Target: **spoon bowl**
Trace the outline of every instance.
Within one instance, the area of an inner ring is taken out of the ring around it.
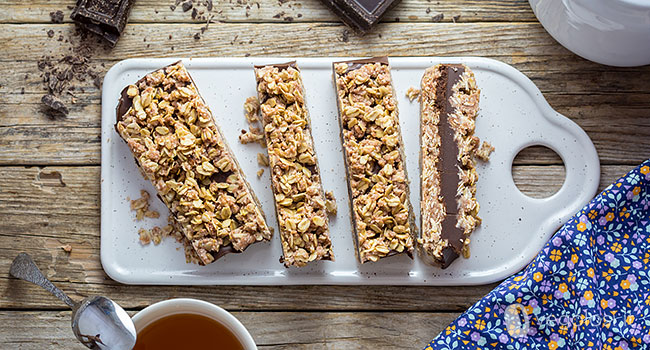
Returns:
[[[127,312],[112,300],[102,296],[95,296],[87,298],[76,304],[73,309],[72,324],[72,329],[77,339],[89,348],[94,348],[103,350],[114,349],[132,349],[136,341],[136,329]]]
[[[77,304],[62,291],[51,283],[42,273],[28,254],[20,253],[13,261],[9,272],[12,276],[35,284],[50,292],[72,308],[72,329],[77,339],[90,349],[103,350],[121,350],[132,349],[136,342],[136,331],[133,322],[125,310],[109,298],[102,296],[87,297]]]

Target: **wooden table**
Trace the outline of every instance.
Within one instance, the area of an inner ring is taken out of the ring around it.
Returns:
[[[100,136],[100,90],[89,80],[72,84],[76,90],[61,95],[67,102],[76,99],[67,118],[50,118],[44,113],[40,101],[45,90],[38,64],[44,54],[60,59],[76,45],[69,16],[72,0],[0,0],[0,59],[3,65],[0,81],[0,303],[0,349],[83,349],[71,335],[69,313],[57,299],[36,287],[8,276],[9,265],[18,252],[28,251],[50,279],[76,299],[95,294],[106,294],[132,312],[166,298],[185,297],[204,299],[230,310],[247,326],[261,348],[421,348],[458,315],[496,285],[465,287],[374,287],[352,286],[222,287],[124,286],[106,277],[99,262]],[[125,32],[116,47],[111,50],[99,45],[92,50],[89,65],[102,76],[116,62],[129,57],[272,56],[472,55],[495,58],[517,67],[534,81],[554,108],[578,123],[592,138],[601,159],[601,189],[650,155],[650,67],[620,69],[602,66],[579,58],[556,43],[537,22],[526,0],[404,0],[373,33],[361,38],[351,32],[317,0],[214,0],[214,21],[200,39],[192,38],[205,23],[194,19],[180,8],[171,11],[173,1],[137,0]],[[519,154],[513,166],[514,178],[523,191],[534,196],[548,196],[560,187],[564,170],[560,157],[543,148],[531,148]],[[64,23],[52,24],[49,13],[60,9],[65,14]],[[70,254],[60,247],[71,245]]]

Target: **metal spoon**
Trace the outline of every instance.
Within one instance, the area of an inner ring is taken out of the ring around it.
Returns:
[[[50,292],[72,308],[72,329],[77,339],[90,349],[103,350],[131,350],[136,342],[136,332],[134,324],[128,314],[118,304],[103,296],[88,297],[77,303],[73,302],[66,294],[51,283],[42,273],[28,254],[20,253],[14,260],[10,269],[10,274],[15,277],[35,284]]]

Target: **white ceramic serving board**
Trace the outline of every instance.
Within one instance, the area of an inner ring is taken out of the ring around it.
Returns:
[[[335,261],[319,261],[302,268],[285,268],[279,261],[281,248],[273,202],[268,168],[258,179],[257,153],[266,151],[257,144],[242,145],[237,139],[241,129],[248,129],[242,108],[245,99],[256,94],[253,65],[288,62],[294,58],[221,58],[183,59],[246,174],[265,211],[268,223],[276,232],[271,242],[256,243],[241,254],[230,254],[208,266],[186,264],[183,251],[174,240],[168,239],[158,246],[141,246],[137,232],[139,228],[166,224],[167,211],[164,205],[152,195],[152,206],[161,213],[161,219],[136,222],[134,213],[130,211],[128,198],[138,198],[140,189],[155,193],[152,185],[141,176],[128,148],[115,131],[115,110],[121,89],[147,73],[171,63],[177,59],[132,59],[119,62],[109,70],[104,80],[102,102],[101,241],[101,262],[108,275],[119,282],[131,284],[225,284],[234,285],[342,284],[421,285],[461,285],[490,283],[504,278],[520,270],[533,258],[560,225],[594,196],[599,182],[599,160],[591,140],[575,123],[551,109],[540,92],[528,78],[510,66],[491,59],[467,57],[397,57],[389,59],[399,106],[413,208],[419,225],[419,102],[409,102],[404,93],[412,86],[418,87],[424,69],[438,63],[464,63],[474,71],[481,94],[476,134],[496,147],[489,163],[478,163],[479,180],[477,192],[483,224],[471,235],[471,258],[458,258],[446,271],[425,264],[416,256],[413,261],[404,254],[361,265],[356,261],[351,230],[349,203],[339,131],[331,64],[344,58],[296,58],[302,73],[324,188],[334,192],[338,203],[338,215],[330,221]],[[566,178],[560,190],[548,199],[533,199],[521,193],[514,184],[511,170],[513,160],[520,150],[531,145],[544,145],[558,153],[565,163]]]

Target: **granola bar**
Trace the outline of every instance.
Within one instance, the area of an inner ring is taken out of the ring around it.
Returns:
[[[326,204],[311,132],[311,124],[304,98],[304,90],[299,70],[294,61],[286,64],[261,66],[256,66],[255,71],[260,109],[268,153],[268,160],[264,159],[270,165],[272,185],[283,250],[283,261],[286,266],[303,266],[312,261],[319,260],[333,260],[328,217],[326,211]]]
[[[167,206],[173,216],[173,226],[180,230],[203,264],[209,264],[226,253],[243,251],[252,243],[270,239],[272,235],[265,221],[261,207],[224,138],[217,126],[207,105],[198,92],[197,88],[181,61],[148,74],[134,84],[125,88],[117,108],[117,131],[129,146],[143,175],[153,183],[158,195]]]
[[[381,258],[405,252],[412,257],[416,227],[409,199],[408,183],[405,165],[404,149],[399,125],[397,104],[393,87],[387,57],[355,61],[333,63],[342,140],[352,212],[352,223],[360,262],[377,261]]]
[[[426,69],[421,82],[421,197],[421,218],[422,234],[418,241],[421,255],[425,261],[446,268],[460,255],[469,257],[469,236],[481,222],[478,215],[479,205],[475,196],[478,177],[475,167],[475,155],[480,141],[474,134],[480,94],[472,71],[464,65],[454,64],[442,64]]]

